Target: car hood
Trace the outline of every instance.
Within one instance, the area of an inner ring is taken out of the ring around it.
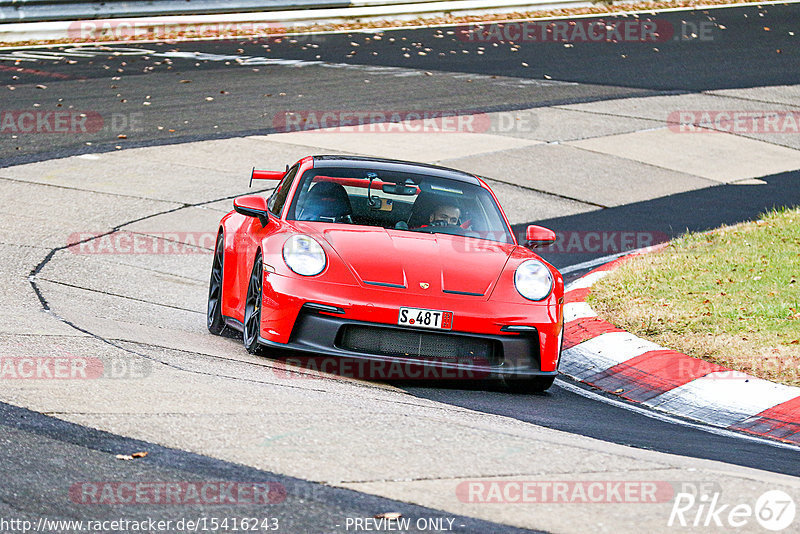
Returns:
[[[451,235],[423,233],[369,227],[349,228],[331,225],[325,228],[317,228],[315,233],[329,243],[362,284],[368,287],[404,288],[409,292],[421,294],[434,294],[441,293],[452,295],[488,296],[516,245]]]

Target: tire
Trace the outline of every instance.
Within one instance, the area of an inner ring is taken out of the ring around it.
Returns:
[[[222,335],[226,329],[225,321],[221,314],[223,273],[224,247],[224,235],[221,231],[217,237],[210,279],[209,286],[207,313],[207,327],[210,333],[217,335]]]
[[[504,378],[504,382],[507,389],[510,391],[518,393],[542,393],[551,387],[554,382],[555,376],[533,376],[529,377],[514,378]]]
[[[262,301],[263,279],[263,265],[260,253],[255,258],[246,296],[242,334],[243,343],[248,352],[252,354],[257,354],[261,351],[258,341],[260,334],[260,328]]]

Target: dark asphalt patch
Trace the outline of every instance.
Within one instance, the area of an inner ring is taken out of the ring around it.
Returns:
[[[436,510],[272,473],[85,427],[0,402],[0,462],[3,466],[4,482],[0,491],[3,519],[27,519],[35,524],[42,516],[50,519],[143,521],[147,519],[179,521],[205,519],[208,525],[212,519],[239,518],[278,519],[279,532],[346,532],[346,518],[371,518],[380,513],[399,512],[414,525],[419,518],[452,519],[452,532],[476,532],[520,533],[532,531],[445,513]],[[128,483],[151,497],[156,494],[147,485],[157,482],[178,482],[199,487],[206,483],[232,482],[277,485],[285,489],[285,500],[272,504],[210,504],[176,503],[162,497],[162,504],[125,504],[93,504],[80,490],[90,484],[101,487],[104,482]],[[128,455],[137,451],[148,451],[147,457],[128,461],[115,459],[116,454]],[[237,531],[229,520],[229,528],[208,530],[212,532]]]

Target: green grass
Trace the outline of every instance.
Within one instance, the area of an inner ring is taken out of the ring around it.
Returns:
[[[688,234],[674,241],[663,251],[631,259],[594,286],[587,300],[601,317],[621,328],[675,350],[763,378],[800,386],[800,209],[769,212],[756,221],[698,234]]]

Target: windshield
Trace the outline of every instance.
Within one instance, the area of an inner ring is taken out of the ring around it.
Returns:
[[[481,186],[420,174],[353,168],[324,168],[307,170],[303,175],[287,215],[288,220],[315,221],[340,224],[373,226],[411,232],[442,233],[509,243],[513,243],[513,238],[491,194]]]

